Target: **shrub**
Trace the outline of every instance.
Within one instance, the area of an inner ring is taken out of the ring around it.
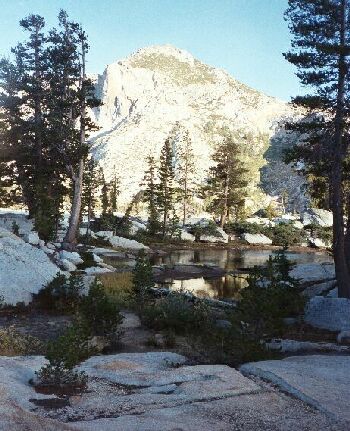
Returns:
[[[144,250],[140,250],[137,257],[135,266],[133,272],[133,279],[132,277],[134,299],[137,307],[141,312],[142,310],[149,291],[154,285],[152,270],[152,267],[149,258]]]
[[[303,230],[295,228],[291,223],[282,223],[266,229],[265,233],[272,241],[273,245],[276,245],[284,247],[294,245],[299,245],[305,241],[306,237],[305,233]]]
[[[11,326],[0,330],[0,354],[4,356],[31,355],[36,355],[43,354],[45,348],[43,343],[38,339],[30,335],[24,335],[16,331],[15,327]]]
[[[241,300],[238,304],[236,312],[234,316],[239,321],[243,321],[247,326],[247,332],[257,338],[278,335],[283,327],[283,319],[287,317],[296,316],[304,312],[305,300],[300,291],[299,284],[297,280],[288,275],[294,265],[286,258],[285,251],[278,253],[276,257],[270,257],[266,267],[256,267],[252,274],[248,278],[248,286],[241,293]]]
[[[88,326],[81,320],[77,320],[74,324],[67,329],[63,335],[48,343],[46,357],[49,361],[50,365],[71,369],[82,361],[85,360],[93,354],[95,350],[90,348],[89,343],[90,334]]]
[[[157,300],[153,303],[145,307],[143,312],[142,319],[147,325],[159,330],[171,330],[179,334],[195,333],[199,331],[203,331],[206,326],[211,323],[211,317],[209,308],[203,301],[192,298],[187,295],[182,291],[178,292],[172,290],[168,295]]]
[[[55,365],[49,364],[44,366],[35,373],[36,377],[35,381],[31,381],[39,390],[45,393],[56,393],[57,395],[68,394],[73,394],[86,388],[88,381],[88,377],[85,372],[78,372],[65,367],[62,363]]]
[[[225,231],[230,234],[242,235],[243,233],[256,234],[265,234],[267,229],[265,226],[255,223],[250,223],[242,221],[240,222],[231,222],[225,225]]]
[[[332,244],[333,236],[333,231],[332,227],[323,227],[316,224],[310,224],[306,226],[305,225],[305,230],[311,231],[310,232],[311,236],[316,237],[314,238],[319,238],[326,244]]]
[[[85,324],[90,335],[95,336],[109,336],[115,333],[119,324],[121,323],[122,317],[119,312],[119,308],[116,302],[106,294],[102,283],[97,278],[90,287],[88,295],[82,298],[79,308],[79,315]]]
[[[12,226],[12,233],[16,235],[17,236],[19,236],[19,230],[20,228],[16,221],[13,221]]]
[[[208,221],[208,223],[206,224],[200,225],[202,224],[196,224],[190,227],[188,232],[195,236],[195,241],[200,241],[201,237],[204,236],[208,236],[221,237],[221,235],[218,231],[217,229],[217,225],[212,221]]]
[[[69,278],[58,272],[54,279],[50,282],[42,289],[38,293],[33,295],[34,299],[40,308],[50,311],[55,311],[71,313],[76,311],[80,303],[82,291],[84,290],[84,284],[81,276],[77,275],[71,274]]]

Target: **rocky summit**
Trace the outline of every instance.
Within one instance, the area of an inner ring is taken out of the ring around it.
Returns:
[[[251,207],[259,200],[260,208],[267,197],[259,187],[261,180],[261,167],[270,165],[272,169],[264,169],[265,181],[265,191],[270,195],[276,192],[274,184],[281,185],[281,167],[276,163],[281,143],[281,124],[287,119],[297,115],[295,109],[288,103],[266,95],[247,86],[236,80],[223,70],[206,65],[187,52],[169,45],[148,47],[139,50],[127,58],[110,64],[103,73],[95,78],[97,96],[102,100],[102,106],[94,110],[93,116],[100,129],[91,137],[94,153],[104,169],[107,179],[111,178],[115,169],[121,179],[121,201],[127,203],[140,189],[140,185],[146,169],[146,158],[150,155],[158,156],[165,140],[173,130],[188,130],[196,158],[199,179],[203,179],[211,162],[210,157],[216,142],[222,138],[222,129],[238,130],[244,135],[249,135],[241,155],[249,170],[249,194]],[[294,194],[299,195],[300,180],[291,170],[287,176],[284,168],[284,177]]]

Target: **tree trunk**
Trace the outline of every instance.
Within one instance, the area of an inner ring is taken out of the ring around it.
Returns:
[[[82,201],[83,178],[84,168],[84,159],[83,154],[80,154],[80,158],[78,166],[78,171],[77,175],[72,174],[73,186],[73,198],[69,222],[69,226],[64,241],[64,243],[67,248],[73,248],[77,241],[76,236],[79,225]],[[82,56],[81,71],[81,88],[82,94],[80,110],[80,150],[82,151],[86,138],[85,130],[86,112],[86,101],[84,88],[86,79],[85,64],[85,45],[84,36],[82,33],[81,38],[81,52]]]
[[[223,206],[220,219],[220,226],[222,229],[225,225],[228,211],[228,195],[229,191],[228,178],[228,173],[226,176],[225,182],[224,193]]]
[[[335,118],[335,127],[334,142],[331,185],[331,201],[333,216],[333,246],[335,269],[338,286],[338,297],[350,298],[350,276],[346,260],[345,253],[344,218],[344,212],[343,208],[344,202],[344,197],[342,179],[342,175],[344,156],[345,155],[343,138],[344,126],[344,111],[345,83],[347,71],[345,53],[345,48],[346,41],[345,37],[347,26],[347,14],[346,1],[342,0],[340,8],[341,16],[340,41],[341,48],[339,58],[339,74],[338,79],[337,102]]]

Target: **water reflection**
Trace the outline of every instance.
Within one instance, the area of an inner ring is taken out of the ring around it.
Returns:
[[[205,249],[198,249],[194,250],[178,250],[172,251],[165,256],[156,256],[152,258],[152,265],[196,264],[210,264],[218,266],[228,271],[242,270],[264,265],[268,260],[270,255],[274,255],[278,252],[269,250],[245,250]],[[204,278],[199,278],[183,280],[170,279],[163,283],[159,283],[158,286],[170,288],[176,290],[184,289],[193,293],[199,297],[204,297],[216,299],[239,299],[241,290],[247,285],[246,276],[248,275],[243,273],[238,276],[228,275],[221,277],[212,279]],[[287,252],[287,257],[292,261],[296,263],[312,263],[331,262],[331,257],[323,252]]]
[[[263,265],[266,263],[270,255],[274,255],[278,252],[269,250],[237,250],[215,249],[198,249],[194,250],[178,250],[172,251],[164,256],[154,256],[152,259],[152,265],[168,264],[166,265],[181,264],[191,264],[195,263],[210,264],[216,265],[228,271],[253,267]],[[312,263],[331,262],[332,260],[330,256],[323,252],[287,252],[287,258],[296,263]]]
[[[184,280],[180,280],[170,279],[165,282],[156,284],[160,287],[166,287],[175,290],[182,290],[189,291],[201,298],[224,299],[231,299],[240,300],[240,291],[247,285],[246,276],[241,274],[239,277],[230,275],[226,275],[222,277],[209,279],[205,278],[200,278]]]

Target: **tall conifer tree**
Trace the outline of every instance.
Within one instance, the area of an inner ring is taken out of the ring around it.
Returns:
[[[350,198],[350,194],[345,190],[344,183],[346,179],[346,169],[349,146],[350,86],[349,62],[350,58],[350,24],[349,20],[350,0],[289,0],[289,7],[286,14],[293,35],[292,50],[285,55],[286,59],[298,68],[298,76],[303,84],[308,86],[311,90],[310,94],[300,97],[296,97],[294,101],[307,109],[308,119],[294,127],[305,134],[304,145],[317,151],[319,159],[325,170],[324,174],[329,182],[330,207],[333,213],[333,248],[336,274],[340,297],[350,297],[350,223],[344,232],[344,211]]]

